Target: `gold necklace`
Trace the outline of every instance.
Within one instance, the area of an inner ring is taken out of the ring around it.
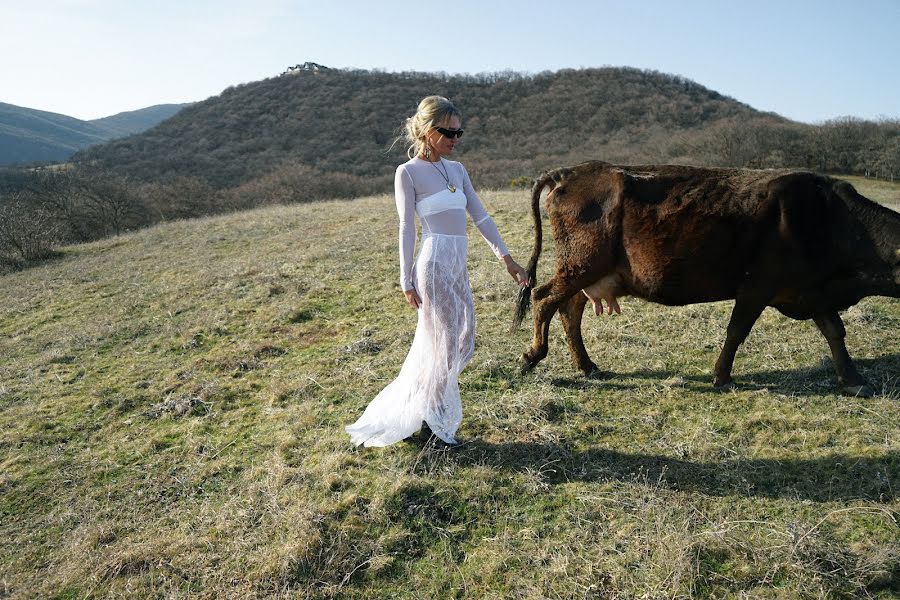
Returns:
[[[455,193],[456,187],[450,183],[448,171],[447,173],[441,171],[434,162],[428,161],[435,169],[439,172],[446,182],[447,188],[451,193]]]

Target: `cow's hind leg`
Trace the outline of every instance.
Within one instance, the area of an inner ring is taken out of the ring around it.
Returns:
[[[567,338],[571,354],[576,366],[589,376],[598,374],[597,366],[591,360],[584,345],[581,326],[585,306],[589,297],[582,293],[575,293],[560,306],[560,316]]]
[[[842,320],[837,312],[832,312],[814,317],[814,322],[826,339],[830,348],[838,378],[838,385],[842,394],[853,396],[871,397],[874,393],[856,369],[846,348],[845,341],[846,332]]]
[[[581,288],[568,285],[554,278],[535,289],[532,295],[533,304],[532,309],[534,324],[534,335],[531,347],[523,355],[522,373],[526,372],[531,369],[547,355],[549,326],[553,316],[564,302]]]
[[[735,355],[738,348],[748,335],[767,304],[758,294],[740,293],[736,299],[726,333],[726,339],[715,365],[715,373],[714,386],[719,387],[733,384],[732,372]]]

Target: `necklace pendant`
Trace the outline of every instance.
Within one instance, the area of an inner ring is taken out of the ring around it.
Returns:
[[[455,193],[456,189],[457,188],[453,185],[448,183],[447,188],[451,193]]]

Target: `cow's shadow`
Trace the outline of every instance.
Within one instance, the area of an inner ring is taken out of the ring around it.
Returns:
[[[674,490],[690,491],[715,496],[740,495],[757,497],[790,498],[818,502],[859,499],[886,502],[896,499],[900,490],[900,452],[887,452],[877,456],[858,456],[838,454],[815,458],[773,459],[738,458],[707,462],[647,453],[629,453],[607,448],[575,449],[565,441],[554,443],[509,442],[494,443],[476,439],[449,454],[462,465],[489,465],[506,471],[540,473],[544,481],[550,485],[572,481],[645,481]],[[836,377],[829,363],[806,368],[759,370],[736,373],[737,390],[757,390],[797,397],[836,394]],[[613,389],[628,392],[646,388],[650,380],[666,386],[679,386],[691,391],[719,394],[708,375],[685,375],[673,370],[638,369],[604,374],[603,378],[591,379],[580,376],[550,379],[554,386],[598,391]],[[900,354],[894,353],[874,358],[856,359],[857,368],[878,393],[895,397],[900,393]]]
[[[453,460],[462,465],[488,465],[506,471],[539,474],[545,484],[552,485],[574,481],[620,481],[642,483],[672,490],[694,492],[712,496],[738,495],[752,497],[787,498],[816,502],[843,501],[857,499],[879,502],[891,502],[897,498],[895,487],[900,483],[900,452],[887,452],[879,456],[855,456],[840,454],[810,459],[801,458],[784,460],[740,458],[718,462],[697,462],[661,455],[637,453],[633,454],[605,448],[575,450],[564,442],[546,444],[525,442],[494,443],[476,439],[449,453]]]
[[[836,375],[829,359],[826,363],[805,368],[734,371],[735,387],[722,389],[713,387],[713,374],[684,374],[676,370],[647,369],[603,371],[589,378],[575,375],[571,377],[553,377],[550,382],[555,386],[585,390],[598,384],[604,389],[631,391],[647,387],[647,380],[656,381],[661,385],[682,387],[696,393],[719,393],[733,389],[737,391],[763,391],[792,396],[808,396],[837,393]],[[854,363],[861,374],[873,388],[877,395],[897,395],[900,391],[900,352],[875,358],[855,359]]]

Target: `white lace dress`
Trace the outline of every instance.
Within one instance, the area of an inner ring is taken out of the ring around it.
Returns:
[[[498,258],[508,254],[499,232],[476,194],[466,171],[460,163],[444,160],[434,163],[415,158],[397,168],[395,180],[395,198],[400,219],[400,279],[402,290],[415,289],[422,300],[412,345],[398,376],[375,397],[355,423],[345,427],[355,445],[386,446],[413,435],[425,421],[436,436],[448,443],[455,443],[455,434],[462,420],[462,408],[457,378],[473,355],[475,327],[474,307],[466,266],[467,253],[466,214],[470,216]],[[419,216],[423,232],[420,248],[414,264],[412,258],[415,243],[415,213]]]

